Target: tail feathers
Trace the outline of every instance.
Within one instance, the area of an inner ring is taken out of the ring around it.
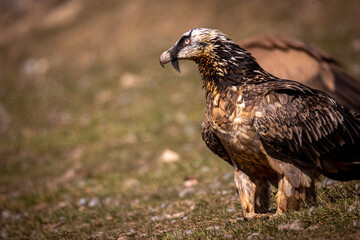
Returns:
[[[322,168],[321,173],[325,176],[332,179],[341,181],[360,180],[360,145],[358,141],[354,144],[350,145],[346,145],[337,151],[333,152],[324,158],[321,162]]]
[[[360,162],[359,162],[351,164],[346,170],[340,170],[336,172],[330,172],[324,173],[324,177],[325,176],[334,180],[342,181],[359,180],[360,180]]]
[[[335,99],[336,101],[345,106],[356,112],[360,112],[360,81],[348,75],[339,68],[335,66],[333,66],[332,70],[334,75],[336,88],[336,91],[332,92],[331,94]]]

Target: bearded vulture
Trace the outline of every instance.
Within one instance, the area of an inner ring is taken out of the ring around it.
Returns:
[[[240,45],[251,53],[262,67],[271,74],[284,79],[292,79],[311,87],[322,91],[333,97],[337,102],[355,112],[360,112],[360,81],[354,78],[343,71],[338,61],[326,53],[312,45],[304,42],[298,39],[288,38],[272,35],[262,35],[248,38],[240,42]]]
[[[280,214],[290,209],[297,210],[302,206],[316,204],[314,181],[321,175],[337,180],[345,180],[360,179],[360,116],[351,113],[322,91],[313,89],[295,81],[278,78],[264,70],[250,53],[235,43],[226,35],[217,30],[202,28],[197,28],[184,33],[172,48],[160,55],[160,65],[171,62],[174,68],[179,71],[178,60],[186,59],[195,61],[202,76],[206,102],[205,118],[202,124],[201,135],[209,149],[234,167],[234,178],[242,207],[244,217],[248,219],[269,216],[269,188],[271,184],[278,188],[276,196],[277,209],[276,214]]]

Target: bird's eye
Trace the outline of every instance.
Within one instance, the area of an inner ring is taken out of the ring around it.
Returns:
[[[191,43],[189,42],[191,42],[189,38],[185,39],[184,43],[187,45]]]

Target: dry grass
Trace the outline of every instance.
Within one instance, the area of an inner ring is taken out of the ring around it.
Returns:
[[[360,57],[358,45],[360,34],[359,1],[291,1],[269,5],[266,1],[247,2],[243,1],[183,1],[175,3],[164,1],[153,2],[141,1],[89,1],[65,2],[53,0],[46,5],[32,4],[24,8],[20,4],[15,14],[12,6],[0,19],[2,30],[0,38],[0,212],[1,239],[129,239],[148,238],[241,239],[286,238],[359,239],[359,191],[357,182],[337,183],[326,188],[318,186],[319,208],[289,213],[275,220],[240,221],[241,210],[232,180],[231,167],[213,155],[202,142],[199,132],[204,110],[204,99],[200,79],[192,63],[181,63],[182,72],[181,76],[169,68],[161,69],[158,63],[159,54],[172,45],[179,35],[193,27],[203,26],[218,28],[239,40],[253,34],[268,33],[296,36],[314,43],[342,61],[346,71],[360,78]],[[162,154],[169,149],[177,154],[171,160],[166,160]]]

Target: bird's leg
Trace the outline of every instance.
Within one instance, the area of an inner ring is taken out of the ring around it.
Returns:
[[[250,176],[239,170],[235,167],[234,178],[240,199],[245,219],[259,218],[269,216],[268,212],[270,203],[269,198],[270,198],[269,193],[269,184],[267,180],[261,177]]]
[[[276,194],[277,210],[276,214],[280,214],[289,210],[299,210],[303,206],[312,206],[316,204],[316,200],[315,189],[314,183],[312,182],[309,187],[301,186],[297,188],[293,187],[286,177],[284,175],[278,183],[278,193]]]

